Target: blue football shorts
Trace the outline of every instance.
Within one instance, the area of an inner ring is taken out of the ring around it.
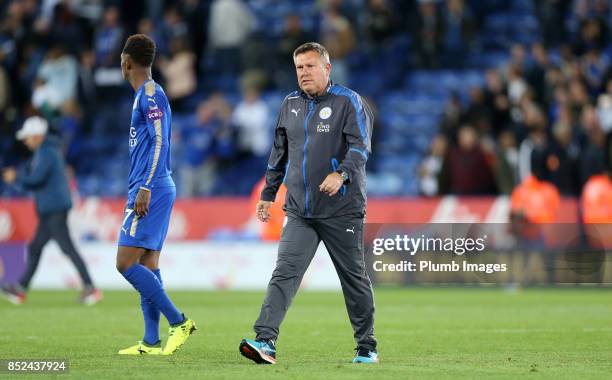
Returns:
[[[118,246],[138,247],[156,251],[161,251],[168,229],[172,210],[176,195],[176,188],[173,186],[153,188],[151,192],[151,198],[147,215],[143,217],[139,217],[134,210],[135,199],[138,191],[135,191],[128,195],[128,201],[125,209],[123,221],[119,234],[118,242]]]

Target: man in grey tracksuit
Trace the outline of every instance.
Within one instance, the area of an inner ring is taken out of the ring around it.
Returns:
[[[11,184],[15,182],[25,189],[33,191],[37,214],[39,221],[35,235],[28,247],[28,251],[26,268],[17,284],[2,284],[0,290],[13,303],[20,304],[26,301],[26,292],[39,265],[44,246],[52,239],[56,241],[61,249],[73,263],[81,278],[83,285],[80,301],[87,305],[92,305],[101,300],[102,294],[93,284],[85,263],[74,245],[70,235],[67,223],[68,213],[72,205],[71,196],[66,171],[66,165],[62,156],[59,137],[47,133],[48,125],[46,120],[37,116],[32,116],[26,120],[22,128],[18,131],[17,137],[34,153],[28,170],[17,171],[12,168],[8,168],[3,171],[3,178],[5,182]]]
[[[287,188],[285,203],[286,221],[279,244],[277,261],[260,314],[254,326],[256,340],[244,339],[240,346],[240,353],[258,363],[272,363],[276,362],[274,345],[279,333],[279,327],[320,242],[325,244],[340,279],[346,305],[358,348],[354,362],[378,362],[374,335],[374,304],[371,283],[365,269],[363,238],[364,219],[366,210],[365,165],[371,149],[372,115],[370,108],[356,92],[333,83],[329,79],[331,67],[328,54],[324,47],[316,43],[307,43],[295,50],[294,57],[300,90],[290,94],[284,99],[277,122],[274,142],[266,174],[266,183],[257,206],[257,217],[264,222],[269,218],[268,209],[274,200],[280,184],[284,182]]]

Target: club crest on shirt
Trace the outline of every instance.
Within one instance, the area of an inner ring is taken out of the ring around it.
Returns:
[[[325,107],[321,109],[319,113],[319,117],[324,120],[328,119],[331,115],[332,113],[332,109],[329,107]]]

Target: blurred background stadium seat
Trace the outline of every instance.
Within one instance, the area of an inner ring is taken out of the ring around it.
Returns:
[[[358,91],[376,107],[377,118],[368,190],[372,196],[432,196],[461,193],[452,182],[424,189],[423,181],[436,182],[439,175],[449,175],[448,152],[457,146],[457,130],[468,124],[477,131],[478,144],[472,149],[482,149],[496,184],[477,195],[507,194],[511,190],[501,177],[512,175],[511,186],[526,176],[519,170],[522,151],[533,150],[531,132],[539,127],[545,132],[535,148],[544,149],[561,164],[550,166],[549,178],[565,196],[578,196],[585,181],[603,167],[592,163],[602,156],[602,134],[611,130],[610,4],[606,1],[458,0],[387,1],[383,0],[274,1],[258,0],[86,2],[15,0],[0,4],[0,145],[2,166],[16,165],[27,159],[27,152],[13,136],[26,116],[36,113],[46,116],[64,140],[67,159],[74,171],[76,187],[82,196],[124,197],[127,165],[126,130],[134,93],[120,78],[119,54],[126,36],[139,31],[153,36],[159,46],[154,76],[165,88],[173,105],[174,170],[181,197],[248,195],[263,172],[278,110],[283,97],[296,86],[290,52],[303,41],[317,40],[327,44],[332,56],[335,80]],[[25,196],[21,190],[0,184],[2,197]],[[432,144],[437,136],[447,141],[439,151],[433,153]],[[498,172],[496,162],[507,160],[510,172]],[[528,111],[535,109],[544,119],[535,123]],[[257,119],[242,116],[257,114]],[[437,160],[439,165],[424,165]]]

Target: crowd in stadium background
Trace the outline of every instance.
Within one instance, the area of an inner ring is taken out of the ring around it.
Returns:
[[[25,161],[29,153],[13,137],[25,118],[35,113],[45,116],[61,137],[81,195],[124,196],[127,173],[127,124],[134,95],[121,78],[119,55],[126,37],[135,31],[153,36],[159,49],[153,77],[165,87],[173,109],[173,161],[179,196],[247,195],[264,173],[277,111],[284,95],[297,87],[291,53],[301,43],[315,39],[327,47],[332,57],[332,79],[361,93],[377,110],[372,156],[368,164],[368,190],[370,195],[431,196],[446,194],[477,195],[507,194],[529,174],[532,151],[544,152],[548,179],[565,195],[578,196],[587,178],[606,170],[606,135],[612,133],[612,46],[610,42],[612,7],[607,0],[421,0],[417,1],[367,0],[285,1],[263,0],[101,1],[11,0],[0,3],[0,167],[14,166]],[[24,196],[23,190],[0,184],[0,196]]]

